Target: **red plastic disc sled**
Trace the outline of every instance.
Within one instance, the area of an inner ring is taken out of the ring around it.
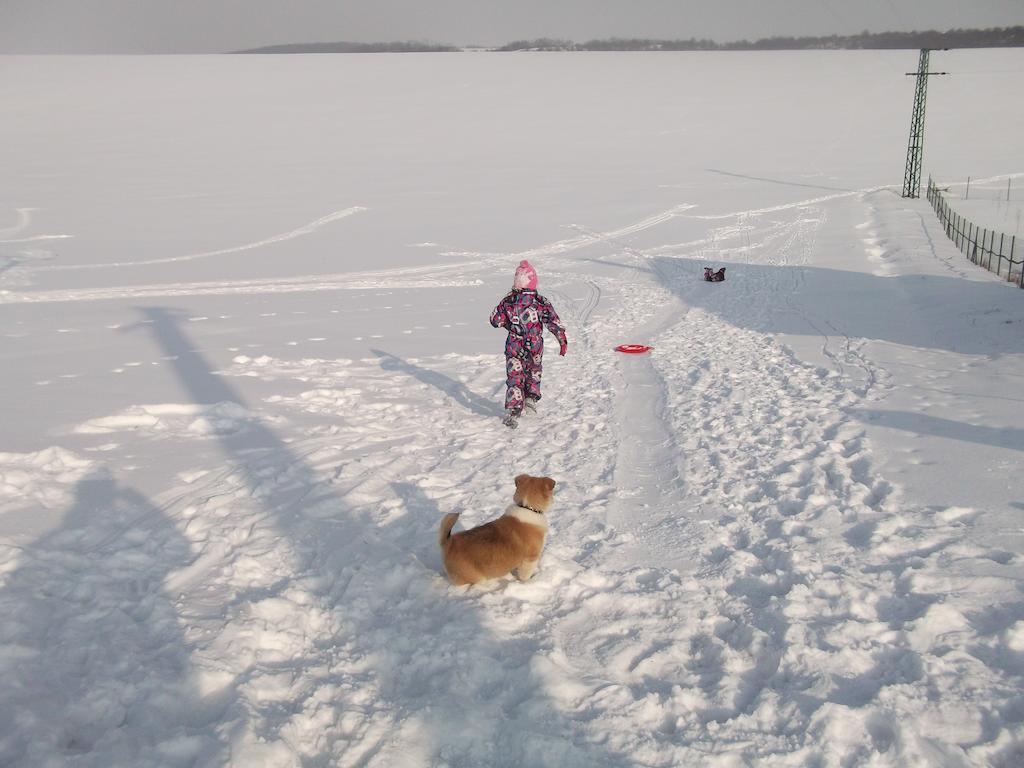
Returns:
[[[645,353],[654,348],[652,347],[639,344],[624,344],[613,348],[617,351],[629,354],[636,354]]]

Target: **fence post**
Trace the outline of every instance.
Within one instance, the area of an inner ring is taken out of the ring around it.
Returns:
[[[1017,250],[1017,236],[1016,235],[1010,239],[1010,260],[1014,261],[1014,251]],[[1017,288],[1024,288],[1024,259],[1021,259],[1021,280]]]
[[[965,200],[969,199],[969,197],[970,177],[968,175],[967,181],[967,185],[966,189]]]
[[[999,264],[997,274],[1001,277],[1001,268],[1003,257],[1004,233],[1000,233],[1000,243],[999,260]],[[1012,264],[1010,269],[1008,272],[1008,280],[1012,272]]]

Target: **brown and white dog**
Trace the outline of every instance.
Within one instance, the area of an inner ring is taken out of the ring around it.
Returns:
[[[555,481],[547,477],[533,477],[525,474],[515,477],[516,490],[511,504],[502,517],[466,531],[452,534],[451,530],[460,513],[449,513],[440,521],[439,542],[446,572],[450,581],[456,585],[474,584],[489,579],[501,577],[515,570],[520,581],[528,580],[536,571],[548,528],[545,515],[552,502]]]

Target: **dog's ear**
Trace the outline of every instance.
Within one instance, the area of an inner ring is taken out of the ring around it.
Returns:
[[[545,484],[549,492],[553,491],[556,484],[555,480],[551,478],[544,478]]]
[[[528,478],[528,475],[524,474],[520,474],[514,478],[514,482],[517,489],[518,489],[524,480]]]

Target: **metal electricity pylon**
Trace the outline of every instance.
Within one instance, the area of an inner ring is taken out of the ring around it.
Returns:
[[[928,72],[930,49],[920,49],[918,71],[906,75],[917,75],[915,97],[910,129],[903,191],[902,196],[906,198],[919,198],[922,163],[926,97],[928,77],[935,75],[945,75],[945,72]]]

